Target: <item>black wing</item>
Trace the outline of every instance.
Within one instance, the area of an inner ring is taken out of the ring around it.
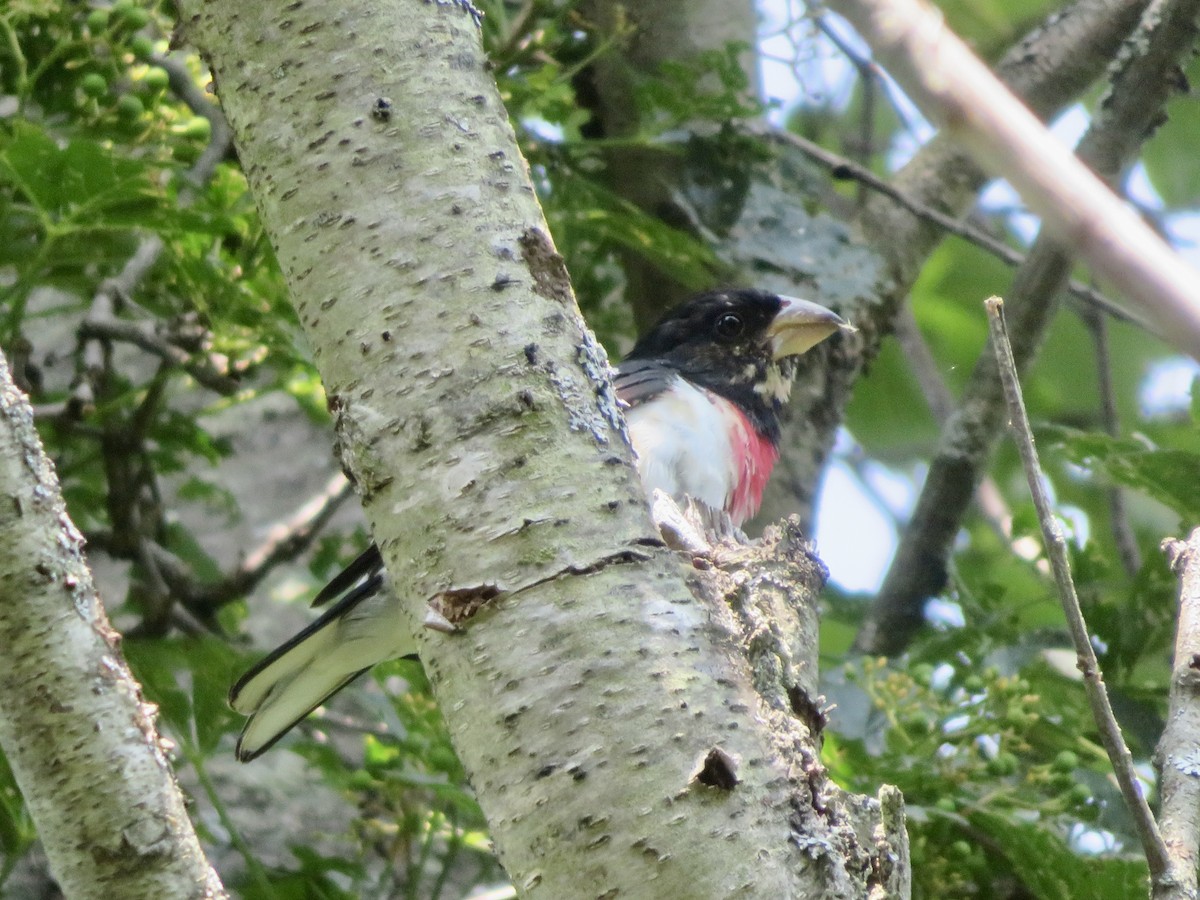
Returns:
[[[381,589],[384,574],[380,571],[372,575],[348,593],[319,617],[278,647],[273,650],[239,678],[230,690],[228,697],[230,705],[235,707],[240,693],[249,682],[279,659],[336,620],[344,616],[365,599]],[[306,716],[329,696],[367,670],[363,669],[340,684],[279,734],[280,737],[295,724]],[[273,741],[257,752],[263,752],[271,746]],[[333,582],[320,592],[326,594]],[[364,552],[359,560],[368,554]],[[328,596],[320,602],[327,602]],[[345,571],[334,580],[343,576]],[[373,543],[370,549],[375,549]],[[331,592],[330,597],[336,594]]]
[[[381,554],[376,544],[372,543],[360,555],[321,589],[310,604],[314,608],[321,606],[344,593],[362,579],[373,579],[380,575],[384,569]]]
[[[637,359],[623,361],[616,368],[614,383],[619,400],[632,407],[652,399],[667,390],[678,374],[674,369],[654,360]]]

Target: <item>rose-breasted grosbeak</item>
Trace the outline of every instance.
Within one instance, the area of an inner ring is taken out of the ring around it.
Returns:
[[[779,454],[779,412],[791,389],[791,359],[848,325],[832,311],[813,303],[758,290],[742,289],[702,293],[673,310],[640,339],[616,369],[614,384],[623,403],[639,472],[648,494],[657,488],[676,498],[688,496],[716,510],[723,510],[736,526],[757,512],[765,485]],[[315,596],[314,607],[341,598],[320,617],[261,661],[233,685],[229,700],[235,710],[249,716],[237,746],[237,757],[245,762],[261,754],[326,699],[380,661],[413,655],[416,646],[390,588],[383,584],[385,574],[379,549],[373,544]]]

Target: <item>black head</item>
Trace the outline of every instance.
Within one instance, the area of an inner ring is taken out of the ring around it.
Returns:
[[[750,289],[711,291],[696,296],[667,312],[656,325],[640,338],[627,359],[665,359],[698,354],[725,357],[755,352],[767,347],[766,330],[784,304],[781,298],[768,292]]]
[[[670,311],[636,343],[626,360],[652,360],[672,369],[691,381],[740,404],[748,413],[760,409],[773,414],[786,398],[791,384],[778,367],[778,361],[800,354],[838,330],[849,327],[837,314],[816,304],[755,289],[731,289],[701,293]]]

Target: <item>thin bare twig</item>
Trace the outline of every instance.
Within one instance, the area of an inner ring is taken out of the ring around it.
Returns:
[[[996,296],[986,300],[990,336],[1006,398],[1010,427],[1022,460],[1051,566],[1077,656],[1077,663],[1092,712],[1123,797],[1128,807],[1148,862],[1152,879],[1156,882],[1169,870],[1170,862],[1166,847],[1138,782],[1131,755],[1115,719],[1071,576],[1066,542],[1049,500],[1025,408],[1003,314],[1003,301]]]
[[[31,404],[31,409],[36,420],[55,419],[62,419],[69,418],[71,413],[72,407],[70,400],[63,400],[49,403],[37,404]]]
[[[197,364],[182,350],[160,340],[151,325],[140,325],[117,320],[116,313],[119,301],[132,295],[157,262],[164,248],[163,240],[156,233],[144,236],[120,273],[103,281],[94,296],[80,333],[85,368],[96,373],[102,369],[101,351],[89,338],[102,337],[128,341],[151,353],[188,371],[200,383],[219,393],[228,394],[237,390],[236,383],[217,372],[210,364]],[[206,149],[185,175],[188,184],[180,193],[178,202],[181,207],[189,206],[194,200],[195,189],[210,180],[217,165],[227,154],[232,143],[232,132],[221,111],[196,85],[184,64],[175,58],[155,56],[153,62],[167,72],[171,89],[193,112],[206,118],[213,126]]]
[[[170,624],[182,633],[191,637],[202,637],[220,633],[219,629],[200,621],[183,607],[178,604],[173,604],[169,611]]]
[[[864,95],[861,114],[873,114],[873,96],[875,87],[880,88],[904,132],[911,134],[915,132],[915,125],[906,107],[899,102],[892,91],[883,71],[870,56],[859,52],[830,24],[827,16],[823,12],[813,11],[812,16],[815,25],[851,63],[863,81]],[[865,122],[859,123],[868,137],[874,130],[873,120],[869,125]],[[869,139],[862,144],[873,153],[873,139]]]
[[[913,374],[923,394],[936,422],[940,425],[944,424],[956,408],[955,398],[938,368],[938,364],[922,334],[910,304],[906,304],[897,312],[894,322],[894,331],[909,369]]]
[[[825,14],[816,13],[813,17],[813,23],[856,69],[863,92],[860,107],[859,134],[856,143],[851,145],[852,154],[860,165],[867,166],[874,152],[874,124],[876,93],[880,73],[872,60],[857,52],[830,24]],[[860,180],[857,184],[857,201],[860,207],[865,201],[868,186]]]
[[[494,62],[505,61],[515,54],[521,41],[526,38],[530,24],[534,16],[536,4],[531,0],[524,0],[509,24],[508,31],[489,55]]]
[[[1163,838],[1172,862],[1173,877],[1154,887],[1153,900],[1183,900],[1197,897],[1197,865],[1200,860],[1200,746],[1200,532],[1199,528],[1192,531],[1186,543],[1176,539],[1163,540],[1162,548],[1180,582],[1178,622],[1166,725],[1155,753],[1160,775],[1161,806],[1159,819]]]
[[[193,350],[181,336],[165,334],[152,323],[120,319],[118,313],[122,302],[128,302],[158,261],[166,245],[158,234],[145,234],[119,273],[102,281],[77,332],[83,369],[71,397],[64,404],[46,407],[45,414],[68,415],[79,412],[97,396],[104,396],[112,364],[111,342],[130,343],[163,362],[146,397],[122,433],[107,429],[100,435],[106,465],[113,532],[96,538],[116,557],[141,562],[148,604],[152,607],[142,627],[159,631],[171,622],[189,632],[202,627],[188,611],[170,608],[173,596],[192,594],[196,585],[186,566],[156,542],[157,521],[140,522],[142,511],[162,511],[154,474],[146,464],[134,475],[133,461],[144,458],[144,434],[156,412],[169,369],[177,368],[192,376],[198,383],[225,397],[239,391],[240,384],[215,357]],[[185,65],[175,57],[155,57],[153,62],[167,71],[171,90],[197,114],[207,118],[213,127],[207,147],[185,175],[187,183],[179,192],[179,206],[192,204],[197,190],[211,178],[218,163],[228,154],[233,135],[219,108],[196,85]],[[122,527],[119,520],[140,525],[135,529]],[[147,491],[152,502],[140,502]]]
[[[228,154],[233,142],[232,130],[220,108],[208,98],[204,92],[196,83],[181,56],[154,56],[150,62],[164,69],[168,74],[170,90],[194,113],[207,119],[211,126],[210,138],[205,149],[184,176],[193,189],[208,183],[219,163]],[[180,205],[189,205],[192,201],[190,190],[181,192]]]
[[[320,492],[307,500],[289,516],[269,527],[266,539],[246,556],[237,568],[219,582],[193,590],[186,598],[185,605],[202,616],[225,604],[250,592],[279,564],[295,558],[312,544],[316,537],[345,501],[353,495],[352,487],[342,474],[338,473],[328,481]]]
[[[936,361],[918,326],[910,304],[905,304],[897,313],[894,323],[896,336],[902,348],[905,360],[921,388],[936,422],[944,428],[957,409],[954,396],[938,370]],[[1013,539],[1012,513],[993,479],[985,475],[976,492],[976,500],[982,515],[999,538],[1009,544],[1013,552],[1023,559],[1034,561],[1038,554],[1037,545],[1027,538]]]
[[[402,736],[397,734],[385,725],[368,722],[358,718],[337,713],[326,707],[319,715],[307,720],[315,728],[340,731],[355,735],[368,735],[385,740],[394,740]]]
[[[221,395],[228,396],[237,392],[241,386],[240,382],[219,369],[213,360],[202,354],[192,354],[164,339],[152,322],[137,322],[113,318],[103,318],[90,313],[80,326],[79,333],[82,340],[101,339],[129,343],[186,372],[200,384]]]
[[[144,622],[133,630],[132,634],[157,633],[168,622],[189,633],[215,630],[214,615],[221,607],[249,593],[278,565],[296,558],[307,549],[344,502],[353,495],[352,487],[340,473],[330,479],[322,490],[304,502],[289,516],[270,527],[263,542],[247,554],[238,566],[218,581],[210,584],[199,584],[188,565],[160,544],[148,539],[139,540],[131,547],[127,535],[118,536],[106,531],[88,533],[87,543],[118,558],[139,560],[153,582],[148,586],[156,597],[168,597],[177,603],[161,609],[159,620]]]
[[[129,637],[154,636],[162,636],[168,629],[172,604],[171,592],[157,564],[151,549],[153,542],[150,538],[140,535],[137,539],[137,558],[140,565],[141,578],[139,579],[142,589],[136,592],[141,600],[141,621],[129,633]]]
[[[1091,334],[1097,366],[1097,382],[1101,404],[1101,420],[1106,433],[1113,437],[1120,436],[1120,424],[1112,372],[1112,363],[1108,335],[1108,323],[1092,310],[1081,311],[1081,317]],[[1107,490],[1110,516],[1110,525],[1116,548],[1124,570],[1132,576],[1141,568],[1141,556],[1129,518],[1125,490],[1115,483]]]

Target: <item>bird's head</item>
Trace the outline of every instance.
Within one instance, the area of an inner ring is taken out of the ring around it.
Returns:
[[[687,379],[725,396],[749,392],[767,402],[782,403],[790,387],[789,373],[780,371],[779,362],[802,354],[839,330],[854,329],[833,311],[812,302],[755,289],[734,289],[704,292],[670,311],[639,340],[626,359],[653,359],[679,372]]]

